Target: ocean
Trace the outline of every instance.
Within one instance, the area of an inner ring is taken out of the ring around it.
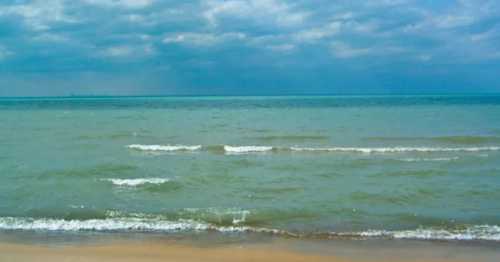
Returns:
[[[500,241],[500,96],[308,96],[286,97],[126,97],[0,98],[0,231],[72,232],[135,233],[176,234],[181,233],[235,235],[255,234],[316,239],[402,239],[480,241]]]

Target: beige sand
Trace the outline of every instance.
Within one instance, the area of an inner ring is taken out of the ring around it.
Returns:
[[[21,244],[0,244],[0,261],[5,262],[22,262],[26,261],[49,262],[78,262],[82,261],[95,262],[101,261],[112,262],[133,262],[137,261],[146,262],[172,261],[187,262],[216,262],[243,261],[247,262],[252,261],[274,262],[285,261],[289,262],[316,261],[343,262],[352,261],[345,258],[337,258],[330,256],[324,256],[309,254],[303,254],[292,251],[267,247],[258,247],[254,246],[250,247],[229,246],[215,247],[198,247],[186,246],[170,243],[110,243],[97,246],[82,245],[74,246],[45,246]],[[430,261],[427,259],[423,259],[413,258],[408,260],[404,259],[395,261]],[[388,261],[384,259],[382,261]]]
[[[280,250],[230,247],[206,248],[201,248],[172,245],[142,244],[138,245],[126,244],[118,244],[98,246],[60,247],[52,247],[11,244],[0,245],[0,261],[12,261],[67,262],[86,261],[95,262],[99,261],[122,262],[129,262],[142,261],[146,262],[173,261],[181,261],[189,262],[202,261],[206,262],[217,261],[223,262],[236,261],[288,261],[292,262],[313,261],[342,261],[327,257],[306,255]]]

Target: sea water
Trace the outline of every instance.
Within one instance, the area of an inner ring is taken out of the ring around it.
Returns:
[[[500,96],[303,96],[299,97],[136,97],[0,98],[0,230],[47,231],[151,232],[167,234],[181,232],[253,233],[318,238],[361,238],[500,241]]]

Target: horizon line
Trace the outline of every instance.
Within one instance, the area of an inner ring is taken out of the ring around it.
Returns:
[[[382,97],[399,96],[499,96],[500,92],[464,92],[460,93],[371,93],[367,94],[351,93],[323,93],[325,94],[318,93],[306,94],[308,93],[290,94],[156,94],[134,95],[64,95],[42,96],[0,96],[0,99],[76,99],[109,98],[161,98],[176,97],[180,98],[185,97],[249,97],[325,97],[355,97],[378,96]]]

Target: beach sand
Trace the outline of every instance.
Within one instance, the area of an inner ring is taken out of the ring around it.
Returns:
[[[194,245],[176,241],[140,240],[116,240],[112,241],[100,241],[93,243],[69,243],[60,244],[5,242],[0,242],[0,262],[15,262],[33,261],[42,262],[72,262],[87,261],[92,262],[105,261],[134,262],[138,261],[145,262],[169,261],[190,262],[201,261],[205,262],[254,261],[274,262],[279,261],[296,262],[305,261],[356,262],[372,262],[379,261],[404,262],[409,261],[413,262],[422,261],[430,262],[463,261],[497,261],[499,252],[496,248],[486,249],[468,245],[452,245],[445,243],[419,243],[391,244],[373,245],[366,242],[332,242],[327,245],[286,240],[255,244],[247,243],[215,245]],[[297,250],[297,246],[303,247]]]
[[[51,247],[4,244],[0,246],[0,261],[38,261],[42,262],[91,261],[129,262],[142,261],[152,262],[167,261],[172,261],[193,262],[198,261],[213,262],[218,261],[222,262],[237,261],[288,261],[292,262],[313,261],[346,261],[330,257],[296,253],[289,251],[265,249],[227,247],[221,248],[197,248],[193,247],[169,245],[169,246],[153,244],[134,245],[128,244],[118,244],[98,246],[70,247],[59,247],[57,248]]]

